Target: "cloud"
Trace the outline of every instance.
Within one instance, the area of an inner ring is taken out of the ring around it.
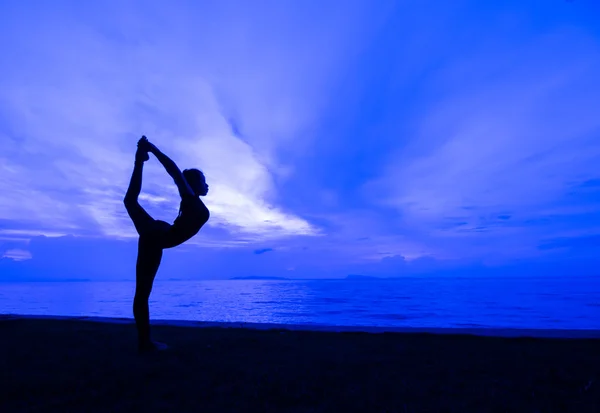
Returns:
[[[537,247],[543,250],[566,249],[571,253],[575,252],[593,254],[597,254],[600,249],[600,235],[589,235],[591,236],[573,237],[561,237],[544,241]]]
[[[6,251],[5,251],[1,258],[6,258],[11,259],[15,261],[19,261],[31,259],[32,257],[30,252],[26,250],[20,249],[10,249]]]
[[[272,248],[262,248],[264,249],[260,249],[254,250],[255,255],[256,254],[259,255],[263,254],[267,252],[271,252],[275,250]]]
[[[600,175],[595,167],[600,159],[600,120],[594,112],[596,91],[600,91],[600,82],[595,74],[600,70],[600,49],[594,40],[580,32],[564,29],[551,34],[535,37],[519,47],[501,47],[492,43],[488,53],[473,50],[473,55],[450,63],[439,72],[434,83],[440,92],[440,99],[431,103],[415,123],[415,135],[393,158],[382,176],[366,185],[365,192],[385,206],[396,208],[403,217],[403,225],[439,238],[448,238],[447,248],[455,249],[455,254],[467,254],[472,245],[469,239],[476,238],[479,244],[493,238],[496,248],[510,245],[511,253],[523,254],[523,247],[534,253],[538,239],[561,231],[560,226],[541,226],[527,221],[565,216],[576,222],[577,215],[572,208],[586,206],[590,212],[600,211],[600,200],[593,184]],[[600,221],[595,220],[585,229],[600,231]]]
[[[381,277],[424,277],[437,276],[458,277],[583,276],[597,276],[598,260],[598,237],[590,237],[585,239],[567,239],[547,240],[539,247],[547,249],[543,255],[506,262],[486,262],[480,259],[464,258],[442,259],[429,255],[408,259],[392,248],[386,254],[361,260],[361,254],[375,251],[380,243],[375,243],[364,250],[350,243],[350,251],[331,244],[326,244],[307,247],[309,243],[291,242],[277,249],[277,254],[266,253],[271,247],[253,244],[226,245],[195,246],[186,244],[177,248],[165,250],[157,278],[164,281],[177,280],[228,279],[234,277],[253,275],[258,276],[313,279],[344,278],[350,274],[357,274]],[[0,267],[1,281],[40,281],[78,279],[103,280],[135,280],[136,240],[116,240],[108,238],[76,237],[72,236],[56,237],[37,236],[31,239],[29,244],[7,243],[0,244]]]
[[[2,251],[30,251],[29,265],[42,263],[40,249],[55,250],[49,238],[31,250],[26,241],[32,237],[74,234],[77,241],[124,261],[132,258],[101,242],[130,243],[137,237],[121,202],[131,173],[136,140],[144,133],[182,167],[203,168],[211,189],[206,199],[212,218],[197,236],[176,250],[165,265],[178,274],[193,274],[189,268],[208,268],[206,277],[245,270],[282,277],[281,271],[325,277],[365,272],[379,274],[464,268],[470,271],[520,260],[562,256],[566,248],[547,248],[552,240],[592,237],[600,233],[599,121],[596,113],[600,56],[589,5],[553,3],[543,13],[529,2],[506,2],[489,8],[465,0],[446,5],[431,1],[413,3],[386,2],[375,9],[369,1],[347,1],[341,14],[338,2],[284,4],[274,0],[257,5],[246,2],[180,3],[171,8],[160,2],[85,3],[59,0],[58,5],[0,6],[0,46],[4,52],[0,67],[0,239],[6,246]],[[142,203],[155,218],[171,222],[177,216],[179,199],[175,186],[155,159],[145,164]],[[267,247],[278,251],[274,254],[254,254]],[[215,256],[197,252],[211,246]]]
[[[67,8],[38,8],[34,14],[26,7],[8,9],[5,19],[12,21],[3,28],[3,51],[0,108],[5,115],[0,123],[2,176],[0,190],[6,195],[0,202],[0,218],[19,221],[25,214],[31,222],[67,234],[92,229],[106,237],[131,237],[135,235],[121,204],[131,169],[136,140],[143,132],[183,167],[196,165],[205,171],[212,190],[206,201],[213,215],[209,225],[223,226],[235,236],[270,238],[319,234],[318,228],[285,207],[273,178],[291,169],[280,161],[280,152],[307,145],[301,133],[317,119],[319,103],[327,101],[326,85],[347,55],[347,36],[360,32],[358,5],[349,5],[347,15],[331,14],[336,10],[331,4],[327,13],[312,14],[310,6],[287,8],[276,2],[263,9],[250,8],[242,1],[232,8],[213,6],[202,7],[186,2],[175,10],[152,2],[143,11],[127,3],[116,17],[111,8],[65,2]],[[173,220],[177,210],[177,196],[173,184],[160,168],[150,164],[146,169],[144,189],[149,210],[160,219]],[[281,28],[273,38],[273,25]]]

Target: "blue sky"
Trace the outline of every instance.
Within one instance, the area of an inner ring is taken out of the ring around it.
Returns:
[[[203,168],[212,191],[205,199],[212,219],[189,244],[166,252],[159,277],[185,279],[224,278],[248,275],[324,278],[358,274],[385,276],[420,275],[570,275],[595,271],[600,242],[600,4],[594,0],[506,1],[502,2],[458,1],[158,1],[55,2],[10,0],[0,3],[0,257],[0,270],[10,279],[133,279],[136,234],[121,203],[132,169],[136,140],[143,134],[183,167]],[[145,167],[142,203],[155,218],[172,221],[178,213],[178,196],[175,186],[154,158]]]

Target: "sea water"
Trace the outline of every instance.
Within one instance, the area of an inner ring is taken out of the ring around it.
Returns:
[[[316,324],[338,326],[435,327],[547,328],[556,329],[600,329],[600,281],[596,278],[415,278],[387,280],[221,280],[199,281],[156,281],[150,300],[151,319],[291,324]],[[0,286],[0,314],[123,317],[132,317],[132,302],[135,282],[2,282]]]

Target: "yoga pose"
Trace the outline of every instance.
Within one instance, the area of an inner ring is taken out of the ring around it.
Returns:
[[[143,136],[138,142],[133,172],[127,192],[124,199],[126,209],[139,235],[136,269],[136,287],[133,308],[138,334],[138,343],[140,352],[165,349],[167,345],[152,341],[150,336],[149,307],[148,302],[154,280],[162,258],[163,249],[174,247],[181,244],[194,236],[209,219],[209,212],[207,208],[199,197],[207,195],[208,189],[204,175],[199,169],[187,169],[181,172],[176,164]],[[179,215],[172,225],[164,221],[154,219],[139,205],[138,198],[141,190],[143,165],[149,158],[148,152],[154,154],[177,185],[181,199]]]

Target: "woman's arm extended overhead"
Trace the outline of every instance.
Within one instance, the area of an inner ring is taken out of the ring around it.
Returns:
[[[193,191],[185,179],[182,173],[176,163],[158,149],[155,145],[151,143],[143,136],[142,138],[144,143],[142,144],[146,145],[148,152],[154,154],[159,161],[164,167],[166,171],[173,179],[179,190],[180,196],[189,195],[193,196],[194,192]]]

